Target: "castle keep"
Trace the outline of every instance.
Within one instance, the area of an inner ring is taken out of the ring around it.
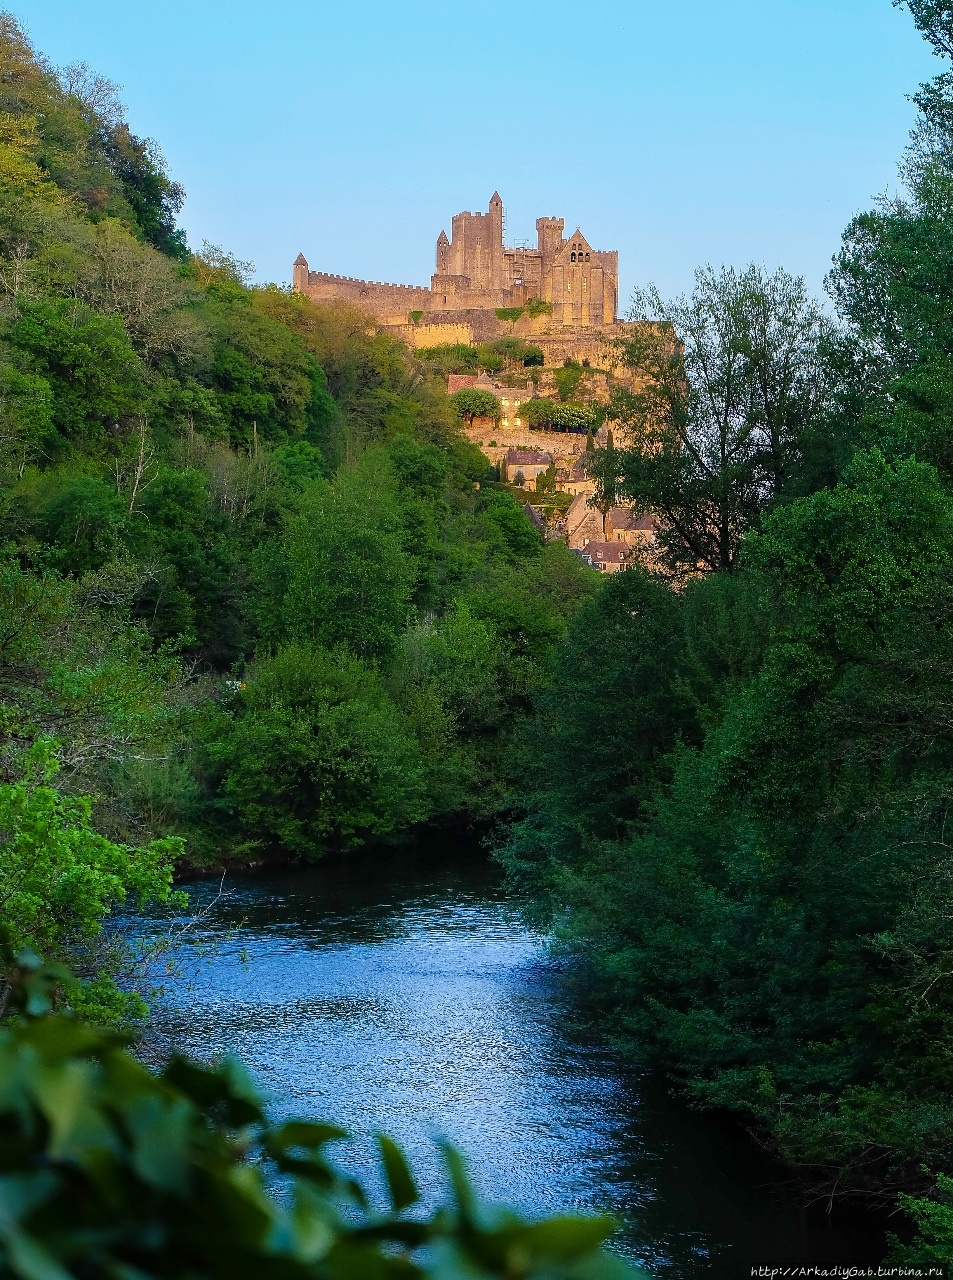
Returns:
[[[479,341],[514,332],[540,343],[549,358],[593,356],[604,345],[604,337],[618,336],[618,252],[594,250],[579,228],[566,239],[562,218],[537,218],[537,248],[506,247],[503,238],[503,204],[495,191],[486,213],[461,212],[452,218],[450,239],[443,230],[436,241],[436,267],[429,288],[367,281],[312,270],[302,253],[294,262],[293,281],[295,290],[318,302],[341,298],[371,313],[379,325],[398,329],[413,346]],[[549,306],[513,319],[497,315],[500,310],[525,307],[536,298]]]

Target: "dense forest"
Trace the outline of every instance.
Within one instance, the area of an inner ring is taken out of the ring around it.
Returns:
[[[611,412],[631,443],[593,456],[601,494],[659,514],[663,531],[651,571],[620,574],[577,611],[520,735],[522,813],[504,840],[503,857],[548,924],[587,961],[613,1035],[640,1060],[656,1060],[698,1106],[729,1110],[803,1174],[811,1198],[904,1205],[923,1225],[920,1242],[895,1257],[920,1264],[953,1260],[953,862],[946,834],[953,792],[953,70],[917,92],[918,121],[901,168],[902,192],[853,219],[827,279],[836,319],[784,272],[699,270],[692,295],[668,301],[651,288],[636,296],[633,317],[649,321],[623,347],[643,389],[618,395]],[[916,25],[940,56],[953,57],[953,10],[930,0],[908,0]]]
[[[893,1257],[921,1264],[953,1261],[953,861],[945,838],[953,764],[953,69],[917,92],[918,122],[901,166],[902,190],[850,223],[828,278],[831,308],[784,272],[703,268],[688,298],[640,291],[618,353],[635,376],[607,407],[610,447],[586,452],[601,507],[621,502],[660,520],[658,543],[645,562],[607,579],[539,532],[459,426],[468,406],[448,398],[439,351],[412,354],[344,303],[318,306],[282,287],[252,285],[252,267],[211,244],[193,252],[176,224],[183,197],[155,144],[132,133],[114,88],[84,65],[52,69],[10,15],[0,15],[0,921],[7,974],[0,1016],[17,1015],[0,1052],[19,1093],[0,1091],[0,1121],[24,1160],[60,1112],[23,1083],[38,1060],[53,1081],[88,1059],[86,1115],[125,1134],[137,1105],[186,1115],[208,1186],[227,1200],[229,1126],[252,1125],[278,1170],[330,1195],[321,1148],[334,1131],[273,1131],[242,1077],[178,1065],[157,1085],[89,1022],[119,1028],[147,1014],[127,950],[102,924],[117,909],[173,900],[177,874],[370,849],[389,859],[424,829],[486,830],[528,908],[574,957],[612,1038],[638,1061],[658,1063],[696,1106],[729,1111],[801,1174],[808,1196],[904,1207],[921,1233]],[[458,1230],[435,1218],[428,1237],[482,1257],[486,1275],[508,1272],[506,1248],[546,1254],[549,1275],[618,1274],[588,1257],[607,1225],[529,1238],[515,1219],[494,1235],[471,1219],[466,1182],[457,1169]],[[343,1218],[330,1233],[358,1271],[313,1271],[309,1255],[287,1275],[364,1274],[391,1272],[404,1227],[377,1221],[359,1241]],[[256,1203],[262,1240],[297,1231],[247,1185],[214,1227],[222,1242]],[[938,55],[953,58],[953,11],[934,0],[905,0]],[[176,1198],[147,1161],[173,1160],[165,1146],[140,1159],[110,1140],[116,1186],[130,1173]],[[417,1195],[396,1150],[381,1149],[396,1217]],[[15,1275],[53,1276],[24,1253]]]

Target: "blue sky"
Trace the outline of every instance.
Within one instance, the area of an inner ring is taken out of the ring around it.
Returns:
[[[457,210],[485,208],[494,187],[504,198],[509,239],[534,237],[537,215],[560,215],[598,247],[620,249],[621,302],[636,284],[654,281],[667,293],[688,287],[696,264],[757,261],[802,273],[817,291],[847,220],[895,181],[896,163],[914,116],[905,95],[940,69],[908,17],[885,0],[551,0],[533,5],[491,0],[470,4],[416,0],[310,1],[168,0],[161,6],[118,0],[6,0],[55,65],[83,59],[121,85],[135,132],[157,138],[189,197],[182,217],[193,246],[208,239],[257,264],[259,279],[287,280],[299,248],[315,269],[405,283],[428,283],[437,235]]]

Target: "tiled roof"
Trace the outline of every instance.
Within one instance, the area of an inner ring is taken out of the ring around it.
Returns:
[[[538,465],[549,466],[552,462],[552,455],[547,452],[532,450],[522,450],[511,447],[507,450],[506,461],[507,466],[514,465]]]
[[[657,529],[658,522],[655,516],[651,514],[636,516],[630,508],[614,507],[608,512],[608,517],[614,530],[623,531],[653,531]]]
[[[448,393],[451,394],[458,390],[475,386],[490,391],[499,398],[499,391],[496,385],[488,376],[484,370],[476,375],[465,375],[452,373],[448,375]]]
[[[621,563],[632,555],[631,551],[625,544],[616,542],[602,542],[590,541],[583,549],[583,555],[595,563]]]

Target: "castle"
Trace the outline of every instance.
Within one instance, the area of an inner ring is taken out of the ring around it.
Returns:
[[[300,253],[293,268],[294,289],[317,302],[339,299],[348,301],[369,312],[381,326],[397,330],[413,347],[487,340],[510,333],[530,337],[544,349],[548,362],[597,357],[605,347],[605,338],[618,337],[618,252],[594,250],[580,230],[565,239],[563,218],[537,218],[537,248],[504,246],[503,203],[495,191],[486,213],[462,212],[453,216],[450,239],[443,230],[436,241],[436,267],[429,288],[367,281],[310,270],[307,259]]]

